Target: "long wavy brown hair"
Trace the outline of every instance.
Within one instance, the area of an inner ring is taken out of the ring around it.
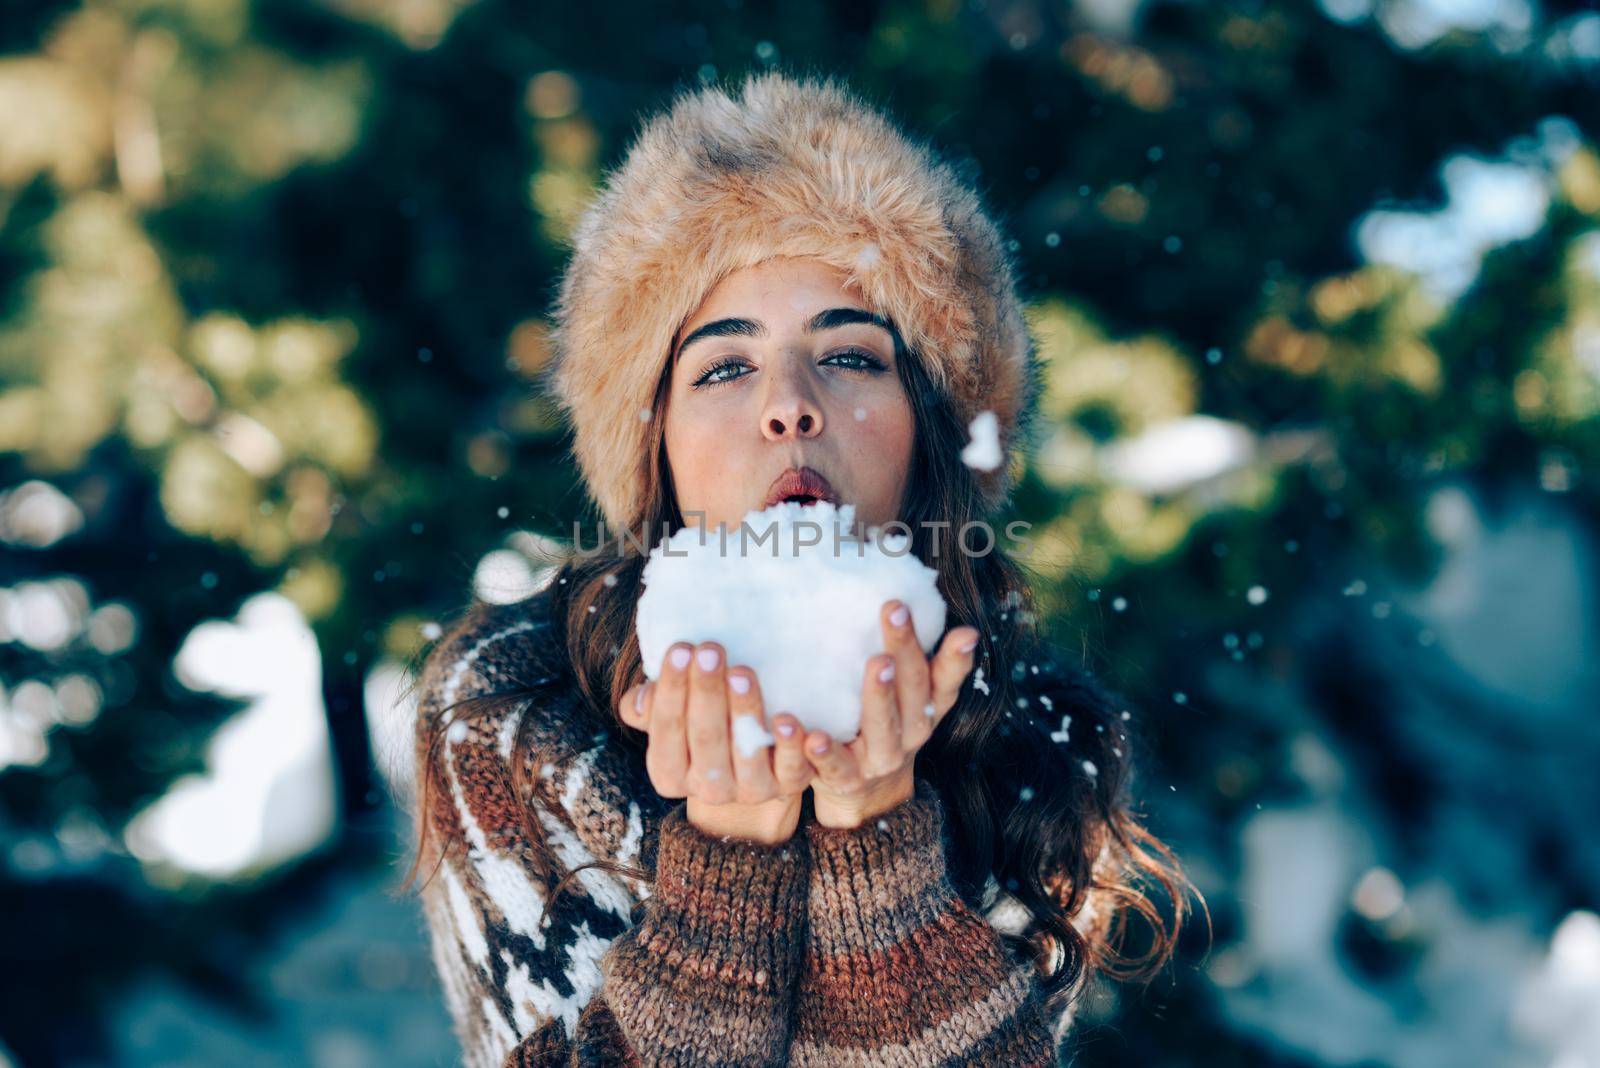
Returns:
[[[1041,635],[1029,568],[1008,554],[997,537],[992,551],[951,551],[950,533],[986,520],[971,471],[959,458],[967,436],[947,397],[935,387],[917,355],[895,334],[896,364],[913,409],[916,429],[913,466],[901,512],[916,557],[936,570],[950,628],[968,622],[981,632],[977,663],[984,671],[984,687],[967,680],[956,703],[915,758],[915,773],[936,787],[947,813],[949,877],[964,899],[978,900],[990,875],[1025,906],[1031,918],[1020,935],[1000,934],[1040,969],[1047,1004],[1058,1011],[1092,973],[1141,979],[1153,975],[1171,956],[1192,895],[1204,905],[1168,847],[1144,827],[1131,802],[1129,705]],[[641,769],[647,736],[616,716],[621,695],[645,678],[635,630],[635,607],[651,540],[638,532],[675,531],[683,527],[665,451],[663,428],[671,363],[659,381],[652,408],[647,498],[612,551],[571,551],[547,585],[552,617],[562,628],[571,674],[596,731],[608,730],[637,752]],[[561,875],[549,855],[539,820],[523,813],[541,877],[559,893],[582,868],[593,867],[648,882],[653,872],[599,860]],[[436,758],[444,724],[437,723],[430,737],[419,740],[417,812],[427,814],[436,796],[449,796]],[[463,701],[454,706],[455,722],[537,694],[528,688]],[[430,849],[429,818],[419,816],[417,853],[401,890],[440,849]],[[530,797],[524,768],[540,766],[536,759],[512,762],[513,797]],[[1091,900],[1111,921],[1075,926],[1071,919]],[[1138,951],[1125,952],[1130,917],[1143,922]],[[1065,715],[1070,717],[1069,743],[1050,739]],[[523,750],[532,716],[522,716],[514,745]],[[934,523],[945,524],[938,553],[932,547]]]

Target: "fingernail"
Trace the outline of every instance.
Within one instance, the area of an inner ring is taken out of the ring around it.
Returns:
[[[891,661],[883,667],[878,674],[879,681],[886,683],[892,679],[894,675],[894,665]]]
[[[795,725],[786,721],[776,724],[776,730],[778,734],[785,738],[789,738],[793,736],[795,732]]]
[[[683,646],[679,646],[672,649],[669,655],[669,661],[674,668],[680,670],[686,667],[690,659],[691,654],[688,648]]]
[[[812,743],[811,748],[812,752],[819,755],[825,753],[829,747],[829,739],[824,738]]]
[[[903,626],[909,618],[909,611],[903,604],[892,611],[890,618],[890,622],[896,626]]]
[[[705,648],[698,651],[695,658],[703,671],[712,671],[717,667],[719,660],[718,651],[714,648]]]
[[[960,646],[961,653],[968,653],[974,650],[979,641],[979,636],[975,635]]]
[[[736,694],[745,694],[749,692],[750,688],[750,680],[746,676],[739,674],[732,674],[728,676],[729,685]]]

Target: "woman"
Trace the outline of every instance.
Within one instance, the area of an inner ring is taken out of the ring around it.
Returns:
[[[979,470],[961,462],[970,419],[993,411],[1010,456],[1028,440],[1040,375],[1001,235],[954,172],[835,82],[769,73],[748,78],[735,97],[715,88],[684,94],[647,125],[580,224],[556,308],[555,355],[544,383],[569,416],[585,484],[608,523],[605,549],[574,553],[527,602],[472,611],[431,652],[419,679],[417,860],[435,958],[468,1064],[1052,1065],[1076,995],[1090,974],[1155,968],[1169,954],[1185,904],[1172,858],[1127,810],[1126,711],[1039,639],[1024,573],[1003,551],[957,550],[953,533],[993,516],[1010,493],[1010,464]],[[952,625],[927,657],[895,601],[879,613],[886,648],[863,673],[861,734],[834,740],[761,703],[760,680],[716,643],[677,642],[647,685],[633,628],[645,546],[688,522],[712,530],[786,495],[851,502],[862,525],[906,522],[916,554],[937,571]],[[730,717],[758,716],[775,740],[748,758],[728,742]],[[1116,934],[1129,910],[1152,926],[1151,950],[1135,961],[1118,956]],[[1169,922],[1140,889],[1153,883],[1173,904]]]

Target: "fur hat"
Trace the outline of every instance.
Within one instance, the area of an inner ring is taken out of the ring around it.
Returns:
[[[993,471],[974,470],[987,508],[1003,506],[1011,488],[1013,455],[1025,449],[1035,411],[1040,372],[1003,236],[951,166],[835,81],[770,72],[748,75],[735,97],[716,86],[678,93],[670,107],[648,121],[574,229],[572,258],[560,283],[551,338],[554,350],[540,380],[572,422],[575,454],[592,496],[613,528],[636,521],[646,487],[648,414],[676,333],[722,276],[776,256],[813,257],[845,271],[871,309],[889,318],[967,425],[981,410],[996,413],[1004,461]]]

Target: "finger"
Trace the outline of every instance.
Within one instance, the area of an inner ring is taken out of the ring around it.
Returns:
[[[646,680],[626,690],[618,703],[618,712],[620,720],[627,725],[640,730],[647,730],[649,721],[649,706],[650,692],[653,687],[652,680]]]
[[[776,796],[776,782],[773,770],[773,736],[765,728],[761,692],[754,671],[746,665],[728,669],[727,678],[731,729],[734,743],[732,760],[737,801],[749,804],[769,800]]]
[[[724,650],[717,642],[705,642],[697,645],[690,674],[688,710],[689,770],[688,779],[691,793],[712,804],[726,804],[735,800],[735,786],[730,756]]]
[[[790,797],[803,792],[813,779],[815,771],[803,748],[806,738],[806,731],[797,718],[789,713],[780,713],[774,717],[774,732],[777,736],[773,759],[773,769],[780,795]]]
[[[847,746],[839,744],[825,732],[817,731],[808,734],[804,752],[814,768],[817,780],[830,791],[839,794],[852,794],[860,791],[865,783],[856,757]]]
[[[979,633],[973,626],[963,626],[953,630],[946,635],[935,655],[931,664],[932,693],[930,702],[923,715],[904,717],[923,730],[917,745],[919,749],[957,701],[963,684],[976,662]]]
[[[896,699],[896,683],[897,665],[894,657],[887,653],[869,657],[864,674],[861,698],[861,724],[858,737],[852,744],[861,756],[861,772],[867,778],[878,778],[896,771],[903,762],[901,718]]]
[[[652,782],[663,797],[676,798],[686,797],[688,761],[686,710],[688,682],[687,669],[693,648],[687,643],[673,643],[664,657],[659,676],[650,692],[650,734],[646,754],[646,766]]]
[[[902,601],[892,601],[885,605],[881,616],[886,651],[894,656],[896,664],[895,675],[896,703],[903,719],[924,715],[931,699],[929,662],[916,636],[910,609]],[[896,723],[897,731],[903,731],[903,724]]]

